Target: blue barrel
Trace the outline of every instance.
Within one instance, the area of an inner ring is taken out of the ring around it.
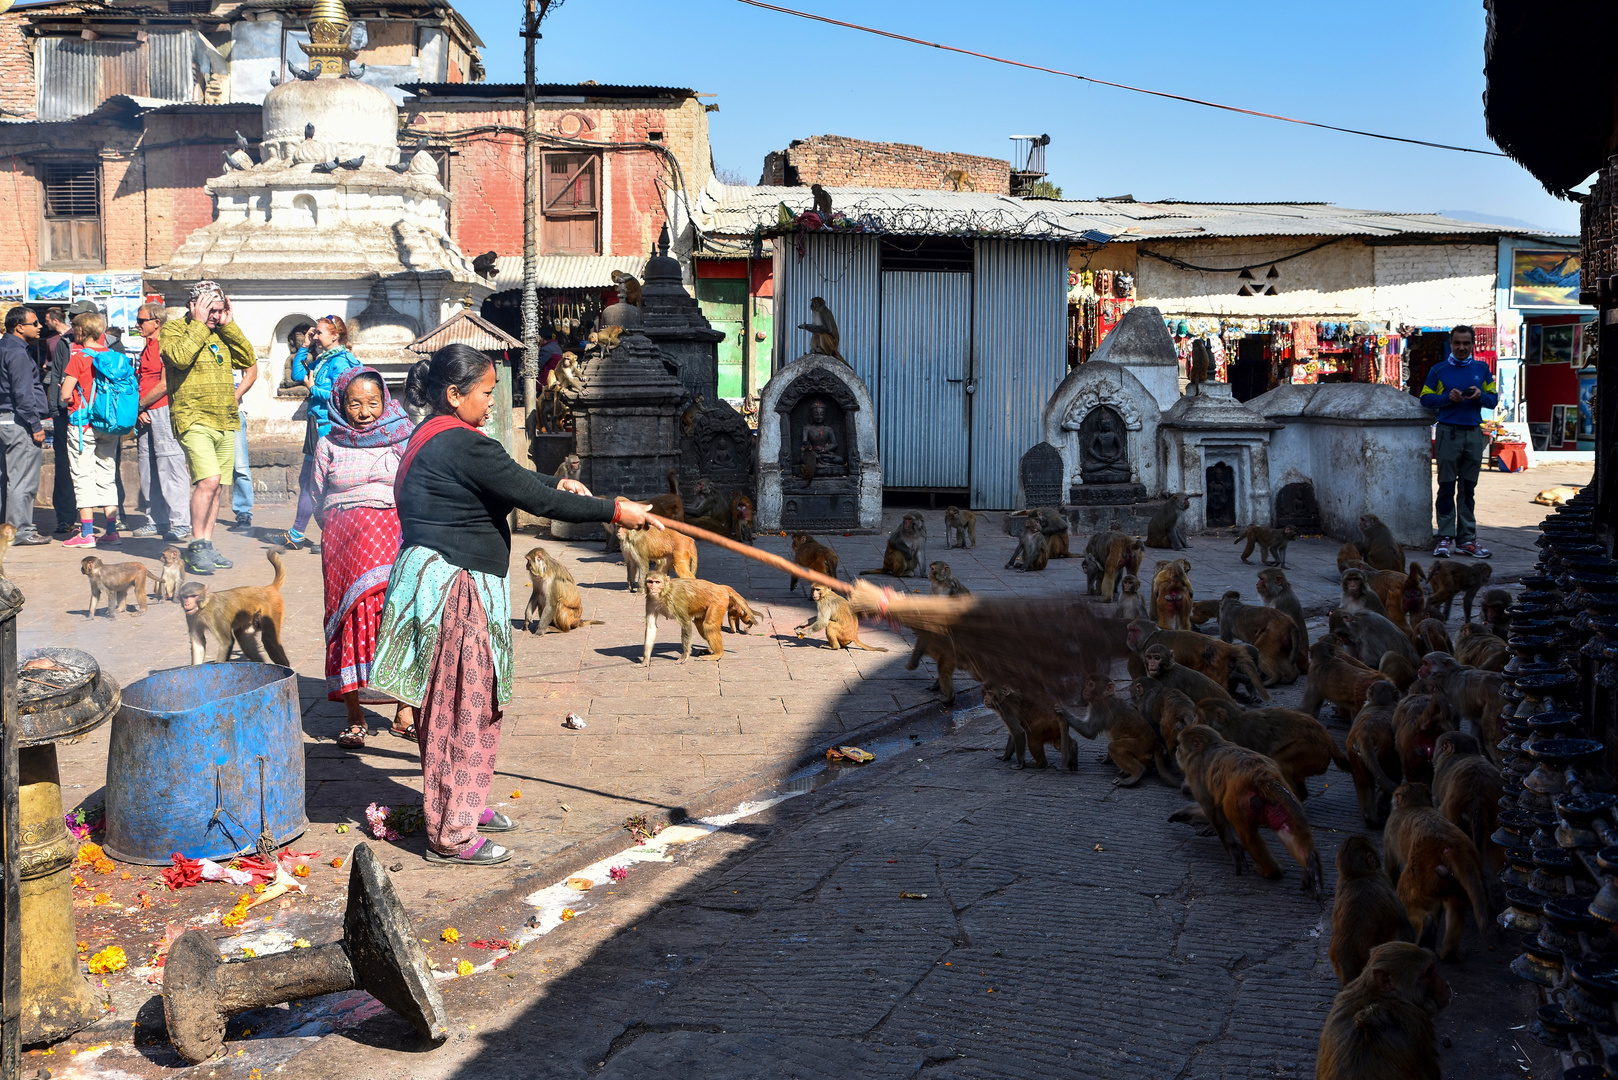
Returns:
[[[291,668],[255,663],[213,663],[159,671],[124,688],[121,708],[112,720],[106,783],[106,853],[117,861],[166,866],[175,851],[192,858],[221,859],[253,851],[261,832],[267,830],[279,847],[306,831],[304,751],[296,673]]]

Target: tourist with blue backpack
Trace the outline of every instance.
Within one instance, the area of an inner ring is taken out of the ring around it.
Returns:
[[[117,530],[117,462],[120,443],[135,427],[139,406],[139,391],[135,365],[127,354],[110,346],[105,338],[106,320],[100,313],[87,313],[74,318],[72,351],[61,383],[61,401],[69,411],[67,432],[69,465],[79,514],[79,534],[66,540],[63,546],[97,548],[92,514],[99,507],[105,514],[104,544],[122,543]]]

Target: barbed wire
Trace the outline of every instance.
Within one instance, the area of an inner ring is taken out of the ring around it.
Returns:
[[[1076,228],[1041,212],[1026,213],[1004,208],[956,208],[893,204],[883,201],[858,201],[835,207],[826,228],[807,229],[800,223],[807,210],[796,213],[791,224],[781,222],[778,207],[749,207],[740,212],[745,224],[741,229],[731,225],[738,211],[721,209],[715,216],[723,225],[706,231],[730,235],[759,233],[770,237],[806,231],[840,234],[915,235],[1045,239],[1088,239],[1104,243],[1112,235],[1092,227]]]

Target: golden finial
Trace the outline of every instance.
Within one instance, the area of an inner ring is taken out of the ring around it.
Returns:
[[[315,0],[310,19],[309,29],[311,41],[306,44],[300,43],[300,48],[310,57],[312,70],[320,77],[342,77],[347,74],[349,62],[358,54],[349,46],[350,21],[342,0]]]

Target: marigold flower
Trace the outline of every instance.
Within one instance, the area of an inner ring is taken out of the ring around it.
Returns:
[[[459,933],[456,928],[450,927],[443,930],[441,934],[441,940],[447,943],[457,943],[459,940]]]
[[[114,945],[106,948],[95,954],[90,960],[88,965],[90,973],[101,974],[119,971],[127,965],[127,958],[125,952],[121,947]]]

